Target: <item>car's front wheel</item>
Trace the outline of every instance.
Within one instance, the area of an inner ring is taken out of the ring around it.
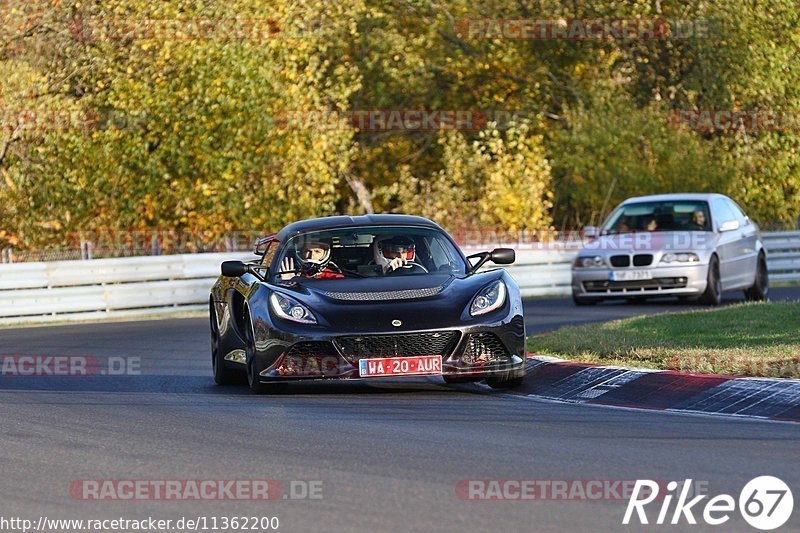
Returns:
[[[700,298],[700,302],[707,305],[717,306],[720,305],[722,298],[722,290],[719,265],[719,261],[716,256],[712,256],[708,268],[706,289]]]
[[[765,254],[761,253],[758,258],[756,274],[753,286],[752,286],[744,291],[745,297],[749,301],[762,301],[766,299],[769,291],[768,280],[768,272]]]
[[[497,377],[487,377],[486,382],[492,389],[501,390],[506,390],[520,387],[524,381],[524,376],[511,378],[504,376],[499,376]]]
[[[256,364],[254,334],[252,324],[249,313],[246,313],[244,323],[244,331],[246,351],[247,367],[247,383],[252,393],[257,394],[264,394],[281,392],[287,388],[287,383],[262,383],[258,375],[259,371]]]
[[[459,384],[472,383],[478,381],[480,381],[481,377],[467,376],[449,376],[445,375],[443,378],[446,384]]]

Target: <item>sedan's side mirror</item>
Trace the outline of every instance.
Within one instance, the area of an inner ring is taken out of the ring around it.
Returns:
[[[585,226],[583,229],[583,234],[585,238],[589,239],[593,239],[597,237],[597,227],[593,226]]]
[[[728,220],[722,224],[719,228],[719,233],[736,230],[740,228],[740,224],[738,220]]]
[[[508,248],[495,248],[491,253],[490,260],[496,264],[510,264],[514,263],[515,259],[515,250]]]
[[[221,274],[226,277],[239,277],[249,272],[250,270],[248,266],[244,262],[240,261],[226,261],[221,264]]]

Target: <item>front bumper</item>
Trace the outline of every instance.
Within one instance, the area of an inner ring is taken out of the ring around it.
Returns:
[[[647,268],[572,268],[572,294],[583,299],[632,298],[638,297],[677,296],[699,296],[706,290],[708,264],[685,264],[673,266],[662,266]],[[653,280],[629,281],[611,281],[611,273],[628,270],[651,270]]]
[[[387,331],[362,334],[355,332],[342,333],[298,334],[270,329],[262,340],[256,342],[253,365],[262,382],[272,382],[323,379],[379,379],[359,376],[359,359],[398,357],[420,355],[442,355],[442,376],[476,377],[502,376],[508,378],[523,377],[525,368],[525,333],[522,315],[513,315],[499,321],[452,328],[409,331]]]

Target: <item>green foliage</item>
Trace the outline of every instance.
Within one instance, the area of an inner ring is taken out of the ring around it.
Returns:
[[[19,246],[38,246],[61,242],[66,232],[97,229],[181,229],[219,233],[234,229],[275,229],[293,219],[339,213],[374,211],[413,212],[432,217],[453,230],[476,225],[522,229],[578,226],[597,221],[619,201],[633,195],[684,190],[726,192],[743,204],[757,221],[790,225],[800,210],[800,131],[695,131],[669,126],[669,112],[680,109],[767,110],[796,112],[800,107],[800,15],[793,0],[748,3],[689,0],[576,2],[517,0],[422,2],[232,0],[224,3],[148,2],[141,0],[11,0],[0,7],[0,95],[3,111],[0,145],[0,240]],[[661,19],[707,35],[675,35],[668,39],[538,40],[474,39],[458,31],[458,20],[480,18],[557,18]],[[522,118],[469,131],[362,131],[352,128],[284,128],[274,120],[292,111],[315,113],[378,109],[516,112]],[[147,25],[148,21],[220,21],[239,30],[254,22],[262,33],[242,38],[189,31],[153,38],[103,37],[101,22]]]

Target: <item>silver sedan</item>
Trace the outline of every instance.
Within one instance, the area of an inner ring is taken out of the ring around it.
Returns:
[[[676,296],[686,299],[696,297],[704,304],[719,305],[723,291],[743,290],[747,300],[764,300],[768,291],[766,252],[758,227],[732,199],[720,194],[669,194],[630,198],[616,208],[599,229],[590,227],[584,229],[587,240],[572,266],[572,294],[576,305],[593,304],[608,298],[642,299],[647,297]]]

